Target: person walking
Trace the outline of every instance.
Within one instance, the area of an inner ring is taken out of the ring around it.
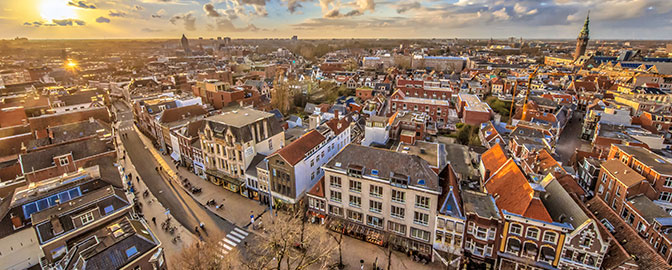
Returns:
[[[152,221],[155,226],[156,224],[156,217],[152,217]]]

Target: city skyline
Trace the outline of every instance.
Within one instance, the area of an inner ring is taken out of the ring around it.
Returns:
[[[205,37],[228,36],[235,38],[287,38],[297,34],[300,38],[487,38],[504,38],[512,36],[533,39],[574,39],[587,13],[591,10],[591,39],[672,39],[672,2],[657,0],[622,1],[618,0],[596,1],[555,0],[547,1],[478,0],[420,1],[386,1],[364,0],[353,1],[327,0],[312,1],[306,0],[222,0],[210,1],[154,0],[74,1],[62,0],[30,0],[18,2],[0,2],[0,25],[4,30],[1,38],[25,37],[37,39],[174,38],[184,33],[189,37]]]

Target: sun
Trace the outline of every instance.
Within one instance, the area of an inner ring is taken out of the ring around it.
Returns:
[[[41,17],[45,20],[50,21],[54,19],[59,19],[78,18],[74,7],[68,5],[67,0],[42,0],[40,7],[40,13]]]

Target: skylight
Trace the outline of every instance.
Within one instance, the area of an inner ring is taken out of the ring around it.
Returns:
[[[136,246],[133,246],[131,247],[126,250],[126,254],[128,258],[129,258],[138,253]]]
[[[338,162],[336,162],[335,165],[337,167],[341,167],[342,165],[342,163]]]

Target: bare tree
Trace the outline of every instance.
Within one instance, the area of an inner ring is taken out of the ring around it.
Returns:
[[[271,104],[273,108],[277,108],[279,110],[284,114],[289,112],[291,108],[291,102],[293,99],[292,90],[289,82],[285,81],[281,78],[278,78],[274,84],[274,88],[272,89]]]
[[[339,230],[339,236],[338,238],[332,234],[329,234],[336,242],[338,246],[339,260],[337,266],[338,269],[343,269],[345,266],[343,262],[342,251],[342,244],[344,231],[344,227]]]
[[[174,255],[171,261],[175,268],[176,269],[203,270],[230,270],[234,269],[233,262],[238,256],[234,251],[227,254],[223,254],[222,249],[217,242],[220,238],[212,236],[204,241],[197,241],[190,245],[183,248],[179,254]]]
[[[251,270],[268,270],[272,269],[281,270],[302,270],[312,265],[319,264],[325,265],[329,260],[331,252],[334,250],[334,245],[320,229],[312,226],[301,226],[300,213],[299,215],[286,217],[278,216],[273,224],[266,230],[265,239],[252,243],[247,250],[243,266]]]

